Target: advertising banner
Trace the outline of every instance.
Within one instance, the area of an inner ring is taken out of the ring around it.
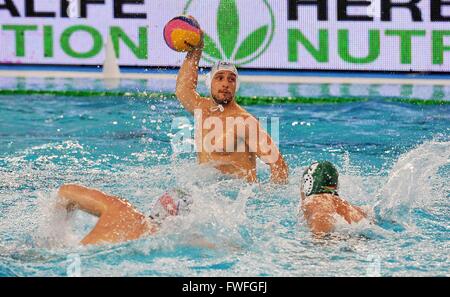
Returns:
[[[360,70],[450,72],[450,0],[211,0],[0,0],[0,64],[102,65],[105,55],[105,45],[109,40],[113,45],[121,66],[163,67],[180,66],[184,55],[168,48],[163,37],[163,26],[175,16],[184,14],[195,16],[205,33],[205,46],[202,65],[207,66],[218,60],[231,61],[244,68],[310,70]]]

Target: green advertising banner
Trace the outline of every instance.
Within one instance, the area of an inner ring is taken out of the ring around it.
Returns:
[[[183,14],[193,15],[198,21],[205,33],[205,48],[202,63],[205,67],[218,60],[227,60],[245,68],[276,69],[413,71],[450,72],[450,0],[369,0],[365,1],[341,0],[132,0],[0,0],[0,64],[101,65],[105,58],[105,45],[108,41],[112,43],[120,64],[124,66],[154,66],[158,67],[179,66],[185,54],[171,51],[165,43],[162,32],[165,24],[173,17]]]

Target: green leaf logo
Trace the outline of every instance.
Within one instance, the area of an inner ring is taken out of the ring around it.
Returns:
[[[221,46],[227,58],[230,59],[237,42],[238,37],[239,33],[239,17],[235,0],[221,0],[219,6],[217,13],[217,24],[218,34]]]
[[[257,50],[263,43],[266,38],[268,31],[268,25],[266,25],[259,28],[252,33],[243,41],[238,50],[235,57],[236,61],[247,57]]]
[[[261,8],[266,8],[266,15],[261,18],[265,20],[261,26],[261,19],[258,26],[256,23],[252,31],[252,16],[247,14],[251,11],[239,11],[239,4],[248,4],[248,0],[214,0],[208,1],[209,4],[206,9],[211,8],[210,12],[205,13],[205,4],[202,0],[188,0],[183,12],[183,14],[189,14],[195,17],[199,15],[206,17],[203,19],[198,19],[201,24],[215,25],[215,30],[209,31],[205,30],[204,41],[204,54],[203,58],[208,62],[214,62],[220,60],[224,60],[232,62],[239,66],[250,63],[262,55],[268,48],[272,41],[275,29],[275,20],[273,12],[267,0],[252,0],[252,4],[257,5]],[[241,20],[245,20],[245,31],[252,32],[247,36],[242,36],[241,29]],[[258,15],[265,12],[258,9]],[[217,19],[212,22],[214,15]]]
[[[219,60],[223,58],[222,57],[220,51],[217,47],[215,43],[211,37],[206,33],[204,35],[204,51],[210,56],[214,58]]]

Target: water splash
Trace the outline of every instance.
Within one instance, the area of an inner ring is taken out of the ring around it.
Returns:
[[[385,219],[390,219],[411,228],[414,226],[412,211],[416,208],[420,208],[425,209],[437,201],[446,200],[444,188],[448,183],[448,177],[438,175],[438,170],[442,167],[449,164],[450,160],[450,142],[443,142],[431,141],[422,144],[402,155],[395,164],[391,170],[386,182],[377,195],[379,200],[376,207],[379,209],[379,215]]]
[[[171,163],[151,166],[115,165],[115,169],[94,167],[75,161],[87,155],[89,149],[76,143],[56,143],[37,147],[8,158],[8,167],[28,175],[36,189],[13,190],[11,197],[2,198],[2,205],[6,205],[2,214],[0,256],[8,258],[8,267],[16,267],[19,275],[65,274],[66,253],[80,253],[86,275],[187,275],[194,275],[264,275],[268,270],[270,275],[323,274],[322,266],[309,264],[307,270],[303,259],[327,261],[330,271],[339,271],[338,263],[327,258],[351,260],[357,254],[366,253],[366,245],[376,249],[378,244],[404,240],[391,232],[365,221],[358,224],[337,223],[337,231],[343,238],[319,243],[314,240],[306,227],[297,228],[299,196],[299,184],[302,168],[294,168],[287,187],[276,187],[264,182],[258,185],[249,185],[240,181],[225,178],[208,166],[198,166],[194,160],[173,158]],[[95,218],[78,211],[70,217],[55,208],[56,192],[49,179],[62,175],[66,178],[125,197],[145,213],[154,201],[168,189],[177,186],[190,191],[194,199],[194,210],[188,215],[168,218],[157,235],[126,243],[96,247],[80,247],[78,242],[95,223]],[[418,207],[425,209],[434,201],[445,201],[441,187],[444,179],[438,169],[448,163],[449,142],[428,142],[403,155],[394,165],[388,177],[363,174],[359,168],[351,163],[349,154],[341,172],[341,186],[343,198],[355,204],[372,206],[377,198],[381,201],[377,205],[381,217],[394,218],[403,224],[403,214],[411,218],[411,209]],[[54,151],[74,160],[72,169],[56,159],[38,160],[33,156],[41,154],[55,155]],[[20,186],[30,182],[8,172],[0,171]],[[412,175],[415,184],[409,193],[414,197],[403,197],[398,189],[408,189]],[[195,245],[195,241],[204,241],[217,245],[214,250]],[[422,237],[418,232],[401,233],[402,236]],[[421,165],[421,174],[409,169]],[[408,245],[415,246],[414,240],[410,239]],[[112,266],[121,268],[110,272]],[[75,150],[73,155],[66,152]]]
[[[395,235],[390,231],[403,231],[408,230],[413,234],[417,234],[416,225],[417,216],[414,212],[419,211],[425,216],[428,210],[437,202],[447,202],[446,193],[450,192],[447,185],[448,172],[439,173],[439,170],[450,163],[450,142],[440,141],[430,141],[422,144],[400,156],[389,172],[388,176],[363,174],[359,168],[352,163],[348,152],[344,153],[342,165],[340,172],[340,194],[346,200],[362,207],[368,214],[368,220],[363,220],[359,223],[350,225],[339,217],[336,218],[336,231],[341,235],[363,235],[370,238],[391,237]],[[300,224],[305,224],[304,220],[300,220]]]

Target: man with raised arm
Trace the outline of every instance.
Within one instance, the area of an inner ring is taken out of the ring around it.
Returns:
[[[257,157],[270,166],[271,172],[271,181],[278,183],[287,183],[288,175],[288,168],[276,145],[268,134],[261,126],[257,119],[236,103],[235,96],[239,86],[237,69],[233,64],[225,62],[219,62],[213,65],[206,82],[210,92],[210,97],[201,97],[196,91],[198,80],[199,61],[202,55],[203,41],[196,47],[191,47],[182,65],[177,78],[176,93],[177,98],[188,112],[194,114],[195,120],[195,139],[198,158],[200,164],[210,164],[223,173],[253,182],[257,182],[256,163]]]

